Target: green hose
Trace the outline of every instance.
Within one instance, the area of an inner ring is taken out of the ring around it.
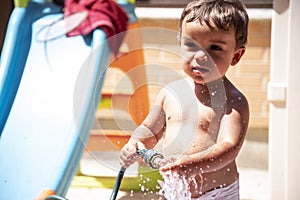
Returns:
[[[119,190],[123,177],[126,170],[126,168],[122,167],[119,171],[114,187],[111,195],[110,200],[115,200],[117,196]]]
[[[160,164],[160,162],[163,158],[163,156],[159,153],[156,151],[147,149],[137,150],[137,154],[140,155],[149,166],[154,169],[158,169]],[[111,195],[110,200],[115,200],[117,196],[119,190],[126,168],[122,167],[119,171],[113,190]]]

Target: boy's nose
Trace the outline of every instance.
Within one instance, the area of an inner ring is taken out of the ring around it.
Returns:
[[[195,55],[194,54],[194,58],[198,61],[196,62],[206,62],[208,60],[207,56],[204,51],[200,50],[198,51],[197,51]]]

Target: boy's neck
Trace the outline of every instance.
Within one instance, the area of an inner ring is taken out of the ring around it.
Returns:
[[[225,87],[227,79],[225,76],[221,78],[207,83],[198,83],[194,82],[194,90],[197,97],[200,102],[205,105],[214,108],[219,108],[217,109],[223,108],[226,103],[227,98],[226,95],[226,91]]]

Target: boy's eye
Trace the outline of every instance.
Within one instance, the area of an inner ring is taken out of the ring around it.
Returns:
[[[223,49],[219,46],[215,45],[211,45],[210,49],[212,50],[216,50],[219,51]]]
[[[188,47],[193,48],[197,46],[194,42],[185,42],[184,45]]]

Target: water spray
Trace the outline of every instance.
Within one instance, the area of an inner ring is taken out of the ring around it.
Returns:
[[[147,165],[154,169],[158,169],[159,168],[164,157],[163,156],[163,155],[154,150],[143,149],[137,151],[137,154],[141,156]],[[121,184],[126,168],[122,167],[121,167],[114,186],[110,200],[115,200]]]

